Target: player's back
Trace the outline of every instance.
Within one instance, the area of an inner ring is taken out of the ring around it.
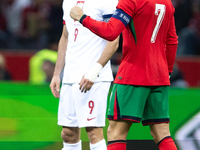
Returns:
[[[174,9],[171,0],[134,0],[126,1],[120,0],[117,8],[122,9],[128,14],[132,17],[134,26],[135,34],[135,39],[132,34],[129,25],[123,32],[123,59],[115,82],[120,83],[126,84],[141,85],[169,85],[169,76],[168,67],[165,48],[167,44],[177,44],[177,38],[174,23],[174,19],[173,15],[174,13]],[[128,69],[131,73],[126,72]]]

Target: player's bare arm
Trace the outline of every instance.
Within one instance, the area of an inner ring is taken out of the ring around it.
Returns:
[[[108,43],[105,48],[101,55],[101,56],[98,61],[93,68],[91,68],[87,74],[83,76],[81,82],[78,84],[80,84],[80,88],[81,92],[85,92],[85,93],[91,89],[92,85],[93,85],[95,80],[98,75],[100,70],[101,70],[101,68],[105,66],[108,61],[109,61],[112,56],[116,51],[118,47],[119,43],[119,36],[117,39],[112,42],[108,42]]]
[[[79,21],[80,19],[83,15],[84,14],[82,9],[80,7],[76,6],[75,6],[71,9],[70,14],[71,18],[75,19],[75,20]]]
[[[65,60],[65,55],[67,47],[68,39],[68,34],[65,24],[63,27],[63,31],[59,42],[58,49],[58,54],[56,63],[55,67],[54,74],[51,81],[50,86],[51,91],[55,98],[59,98],[60,96],[60,85],[61,81],[60,78],[60,74],[64,66]]]

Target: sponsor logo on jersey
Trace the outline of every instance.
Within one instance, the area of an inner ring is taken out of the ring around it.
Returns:
[[[82,9],[83,9],[84,3],[86,1],[77,1],[77,4],[76,5]]]
[[[87,121],[90,121],[96,118],[97,117],[92,117],[94,118],[87,118]]]
[[[120,76],[118,76],[118,79],[121,80],[123,78]]]

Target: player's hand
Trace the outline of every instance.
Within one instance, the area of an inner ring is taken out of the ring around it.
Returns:
[[[78,84],[80,84],[80,88],[81,92],[85,92],[85,93],[89,90],[90,90],[96,79],[100,71],[103,67],[100,63],[95,63],[82,78],[81,82]]]
[[[80,91],[85,93],[90,90],[94,83],[95,82],[88,80],[90,79],[85,78],[85,74],[82,78],[81,82],[79,84],[80,86],[79,89],[82,90]]]
[[[60,78],[59,76],[55,76],[55,74],[52,78],[51,82],[49,88],[50,86],[51,91],[55,98],[59,98],[60,96],[60,81],[61,83]]]
[[[71,7],[70,16],[71,18],[75,20],[79,21],[84,14],[82,9],[80,7],[76,6],[75,5],[72,9]]]

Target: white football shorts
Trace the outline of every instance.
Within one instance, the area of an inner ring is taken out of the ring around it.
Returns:
[[[79,90],[79,86],[80,86],[78,83],[74,84],[69,84],[63,83],[61,88],[59,104],[58,113],[58,125],[62,126],[71,127],[101,127],[105,126],[105,122],[107,105],[107,97],[109,90],[110,86],[110,82],[98,82],[93,85],[91,89],[85,93],[81,93],[81,90]]]

